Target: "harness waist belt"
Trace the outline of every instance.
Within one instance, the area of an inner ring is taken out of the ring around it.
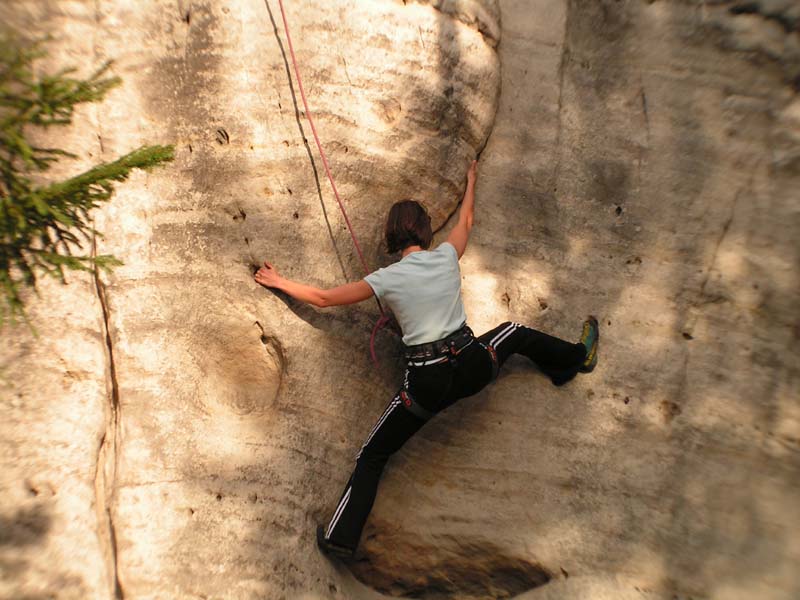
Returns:
[[[446,337],[432,342],[410,346],[406,346],[404,354],[406,360],[426,360],[433,359],[448,355],[456,355],[474,339],[472,330],[465,324],[460,329]]]

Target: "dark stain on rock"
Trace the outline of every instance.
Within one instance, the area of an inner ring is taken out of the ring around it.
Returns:
[[[665,400],[660,403],[660,410],[664,419],[667,424],[671,423],[676,416],[680,415],[682,411],[679,405],[671,401]]]
[[[579,87],[602,99],[608,98],[614,91],[629,85],[627,74],[629,67],[625,59],[625,49],[633,30],[629,6],[624,3],[602,0],[587,3],[579,0],[571,0],[568,9],[570,19],[565,46],[571,55],[571,61],[580,68],[570,69],[570,76],[574,78]],[[595,64],[602,65],[602,68],[592,68]]]
[[[52,518],[50,513],[41,503],[28,508],[20,508],[12,515],[0,515],[0,547],[7,546],[25,546],[40,543],[52,527]]]
[[[785,4],[788,7],[791,3],[773,3],[775,6],[769,11],[770,3],[755,1],[748,1],[744,2],[737,2],[728,8],[728,12],[733,16],[747,14],[760,16],[765,19],[779,24],[788,35],[797,32],[800,27],[800,12],[795,11],[795,16],[789,8],[780,9],[781,4]]]
[[[164,31],[169,36],[183,42],[165,50],[164,55],[151,63],[139,91],[143,99],[146,113],[155,121],[163,124],[161,135],[169,139],[184,139],[192,141],[194,154],[190,168],[181,169],[191,180],[191,189],[206,194],[220,189],[230,178],[219,171],[235,171],[240,168],[231,157],[203,151],[209,138],[209,123],[218,123],[226,116],[228,108],[221,102],[224,77],[222,66],[225,49],[221,43],[219,18],[212,9],[208,0],[192,1],[190,16],[191,26],[186,28],[186,13],[180,13],[180,19],[161,20],[154,18],[146,25],[154,31]]]
[[[508,555],[500,548],[491,546],[487,548],[486,544],[472,545],[461,540],[458,546],[459,556],[448,554],[437,560],[428,549],[414,548],[399,548],[400,555],[426,557],[417,569],[413,564],[406,564],[402,570],[375,568],[384,561],[372,563],[370,548],[385,544],[380,535],[364,544],[367,553],[358,561],[350,565],[350,569],[358,579],[380,592],[396,596],[430,600],[442,598],[508,598],[548,583],[554,576],[549,570],[530,560]]]
[[[694,339],[692,334],[688,332],[683,332],[682,335],[684,339],[688,340],[692,340]]]
[[[195,128],[201,123],[211,120],[207,104],[202,100],[214,98],[221,87],[216,75],[220,67],[222,49],[213,37],[217,20],[207,2],[194,5],[193,16],[199,26],[191,28],[186,38],[185,48],[177,48],[170,54],[156,61],[145,92],[149,110],[162,117],[161,121],[171,125],[169,135],[175,137],[182,129]],[[152,29],[159,29],[164,26],[154,21]]]
[[[588,163],[588,170],[591,177],[590,190],[591,195],[600,202],[611,204],[615,204],[615,211],[618,216],[622,214],[623,210],[621,201],[627,197],[630,178],[629,167],[620,161],[608,160],[599,160]]]

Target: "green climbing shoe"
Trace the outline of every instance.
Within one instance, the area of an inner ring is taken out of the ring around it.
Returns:
[[[591,372],[595,367],[598,361],[599,325],[597,319],[593,316],[589,316],[584,322],[580,342],[586,347],[586,358],[579,370],[584,373]]]

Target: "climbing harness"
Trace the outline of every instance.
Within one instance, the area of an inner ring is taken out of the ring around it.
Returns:
[[[423,366],[448,360],[452,363],[459,354],[475,340],[472,330],[465,324],[460,329],[446,337],[436,341],[417,345],[406,346],[404,355],[410,366]]]
[[[345,221],[364,270],[365,274],[370,274],[369,269],[335,184],[330,170],[326,155],[322,147],[307,100],[301,78],[292,42],[287,18],[282,0],[278,0],[293,66],[305,112],[324,166],[325,171],[336,199]],[[377,369],[378,363],[374,346],[377,332],[390,322],[379,300],[376,299],[381,315],[373,329],[370,339],[370,351],[373,362]]]
[[[492,380],[496,377],[499,368],[496,353],[493,347],[487,346],[475,338],[471,329],[465,323],[460,329],[446,337],[436,341],[412,346],[406,346],[404,354],[408,367],[421,367],[439,364],[447,362],[452,366],[456,365],[458,357],[463,351],[476,342],[489,351],[492,358]],[[427,421],[436,415],[418,403],[409,392],[408,385],[408,370],[404,385],[398,395],[406,410],[421,419]]]

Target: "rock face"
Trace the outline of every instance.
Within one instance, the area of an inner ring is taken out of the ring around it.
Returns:
[[[21,2],[0,6],[2,21],[30,34],[53,33],[48,70],[71,64],[91,68],[112,57],[125,84],[100,105],[86,108],[57,143],[82,153],[72,171],[146,143],[176,143],[177,161],[162,170],[132,177],[98,216],[99,249],[125,261],[110,277],[72,277],[68,286],[45,284],[29,308],[39,336],[21,326],[4,329],[0,357],[3,467],[0,483],[0,598],[374,598],[380,593],[425,598],[658,598],[662,597],[793,598],[800,595],[800,407],[798,403],[798,186],[800,182],[800,16],[794,3],[509,0],[285,2],[308,98],[338,186],[371,268],[389,263],[379,239],[386,209],[403,196],[424,200],[441,231],[457,206],[468,161],[482,149],[475,230],[461,265],[469,324],[481,332],[509,318],[572,339],[587,312],[602,320],[601,358],[597,371],[557,390],[522,360],[512,359],[494,386],[437,416],[390,462],[356,562],[348,570],[318,555],[312,531],[334,505],[359,446],[401,379],[398,339],[380,334],[378,371],[368,363],[368,332],[378,313],[374,304],[317,311],[257,287],[251,279],[252,267],[267,258],[286,275],[321,286],[334,286],[363,275],[303,115],[277,1]]]

